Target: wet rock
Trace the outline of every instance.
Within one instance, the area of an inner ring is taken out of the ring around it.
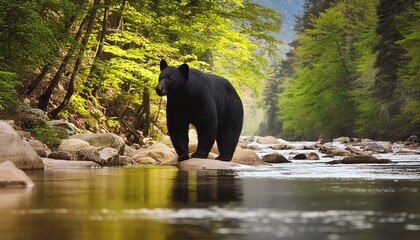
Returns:
[[[23,188],[30,187],[34,186],[32,181],[23,171],[19,169],[14,165],[12,161],[3,161],[5,162],[0,162],[0,189],[3,188]]]
[[[284,156],[278,153],[271,153],[273,154],[268,154],[263,157],[262,160],[267,163],[289,163],[292,161],[287,160]]]
[[[97,163],[90,161],[75,161],[59,160],[47,158],[46,158],[41,159],[43,160],[45,166],[45,170],[60,169],[72,169],[101,168],[101,166]]]
[[[300,153],[301,154],[296,154],[296,155],[292,157],[292,159],[297,160],[306,160],[307,158],[306,154]]]
[[[330,150],[327,150],[326,152],[326,156],[324,157],[333,157],[331,158],[338,156],[352,156],[352,153],[349,151],[342,149],[334,149]]]
[[[275,137],[271,136],[266,136],[264,137],[255,137],[255,142],[259,143],[260,144],[279,144],[278,140]]]
[[[268,147],[274,150],[285,150],[296,149],[293,146],[285,144],[278,144]]]
[[[371,143],[366,143],[363,148],[363,150],[368,151],[372,151],[372,153],[386,153],[393,152],[391,148],[387,146],[388,147],[385,147],[379,144],[374,142],[369,142]]]
[[[346,147],[345,150],[346,150],[352,153],[352,154],[359,155],[368,155],[367,153],[361,150],[355,149],[357,148],[350,147]]]
[[[122,164],[120,162],[120,157],[116,149],[112,148],[105,148],[99,151],[98,151],[100,159],[101,165],[104,166],[122,166]]]
[[[237,163],[247,165],[257,166],[258,165],[267,165],[267,163],[262,160],[253,150],[247,149],[242,149],[238,147],[237,147],[231,161]]]
[[[76,134],[72,136],[71,135],[71,139],[81,139],[87,142],[91,145],[97,147],[101,147],[105,148],[108,147],[116,149],[120,155],[123,155],[124,153],[125,142],[124,141],[121,137],[115,134],[111,133],[95,134],[89,133],[85,133],[83,134]]]
[[[398,151],[394,154],[399,155],[415,155],[420,154],[420,151],[415,151],[405,150],[401,150],[399,151]]]
[[[326,163],[329,164],[339,164],[337,163],[346,164],[375,164],[392,163],[392,161],[388,159],[379,159],[373,156],[369,155],[357,155],[359,156],[354,156],[346,157],[341,160],[336,160],[328,162]]]
[[[142,156],[136,155],[132,158],[137,164],[142,165],[156,165],[159,163],[154,159],[153,158],[146,156]]]
[[[234,162],[228,162],[216,160],[208,159],[203,159],[193,158],[191,159],[182,161],[177,164],[178,167],[183,170],[221,170],[232,169],[236,167],[239,167],[240,165]]]
[[[31,146],[28,142],[24,141],[8,123],[4,121],[0,121],[0,162],[8,160],[12,161],[17,168],[24,169],[42,169],[44,166],[41,158]]]
[[[72,155],[70,152],[64,151],[53,151],[55,152],[51,152],[48,156],[48,158],[52,159],[65,160],[69,160],[69,161],[74,159],[73,153]]]
[[[318,154],[314,152],[311,152],[307,154],[307,159],[310,160],[319,160],[320,158]]]
[[[117,166],[132,166],[139,165],[138,163],[134,161],[131,157],[127,156],[120,156],[119,159],[119,165]]]

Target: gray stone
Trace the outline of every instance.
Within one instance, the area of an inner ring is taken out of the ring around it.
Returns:
[[[71,135],[71,139],[81,139],[87,142],[91,145],[97,147],[105,147],[103,148],[110,147],[116,149],[120,155],[124,154],[125,143],[123,139],[119,136],[115,134],[111,133],[95,134],[89,133],[86,133],[82,134],[76,134],[72,136]]]
[[[3,188],[23,188],[32,187],[33,183],[31,179],[21,170],[15,167],[15,166],[12,161],[3,161],[5,162],[0,162],[0,189]]]
[[[50,121],[46,121],[48,122],[46,123],[55,128],[56,127],[64,129],[67,131],[69,137],[70,136],[76,134],[76,130],[75,126],[71,123],[60,120],[52,120]]]
[[[48,158],[62,160],[73,160],[74,158],[73,154],[69,152],[65,151],[55,151],[51,153],[48,156]]]
[[[98,164],[94,162],[90,161],[74,161],[60,160],[45,158],[41,159],[43,160],[45,166],[45,170],[60,169],[79,169],[100,168],[102,167]]]
[[[241,166],[242,165],[232,162],[228,162],[210,159],[205,159],[191,158],[193,159],[186,160],[179,162],[177,166],[181,169],[184,170],[226,170]]]
[[[0,162],[4,161],[9,160],[13,162],[15,166],[21,169],[40,169],[44,168],[42,160],[28,142],[24,141],[9,124],[4,121],[0,121]]]
[[[112,166],[121,166],[120,159],[120,157],[116,149],[112,148],[104,148],[98,152],[100,157],[101,165]]]

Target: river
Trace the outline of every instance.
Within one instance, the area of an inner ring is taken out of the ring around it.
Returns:
[[[384,154],[375,156],[394,160],[393,164],[362,165],[329,165],[324,163],[332,159],[323,159],[316,161],[303,160],[263,167],[242,167],[233,171],[181,171],[174,167],[141,166],[135,167],[74,170],[70,169],[37,171],[27,171],[35,186],[29,189],[0,189],[0,239],[58,239],[62,240],[99,239],[160,239],[164,240],[183,239],[326,239],[334,240],[343,239],[405,239],[420,239],[420,155],[404,155]],[[271,151],[264,147],[257,154],[263,155]],[[280,151],[287,156],[292,150]]]

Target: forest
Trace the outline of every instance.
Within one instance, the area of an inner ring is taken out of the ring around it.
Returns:
[[[101,130],[128,136],[136,142],[145,137],[155,138],[165,132],[165,100],[158,97],[154,90],[159,76],[159,60],[164,59],[171,65],[177,66],[184,62],[195,68],[225,76],[241,91],[247,89],[257,94],[263,90],[264,81],[270,78],[272,71],[268,63],[279,61],[280,52],[278,48],[279,41],[274,35],[280,31],[281,15],[273,9],[264,7],[249,0],[182,0],[178,1],[160,0],[42,0],[36,1],[18,0],[14,1],[0,0],[2,8],[0,15],[0,105],[3,117],[10,115],[23,99],[29,99],[31,105],[45,111],[51,119],[63,119],[71,122],[81,129],[95,132]]]
[[[293,50],[287,53],[285,59],[275,67],[274,79],[268,83],[265,92],[266,120],[260,127],[261,134],[273,134],[288,139],[329,139],[340,136],[368,137],[369,138],[394,140],[403,139],[420,134],[420,1],[402,0],[306,0],[304,4],[304,15],[297,18],[295,29],[298,35],[293,44]]]
[[[21,0],[10,1],[0,0],[0,119],[10,118],[27,99],[33,107],[41,109],[52,119],[62,119],[73,123],[82,130],[114,132],[125,136],[134,142],[141,142],[144,137],[157,138],[166,133],[165,120],[165,99],[158,97],[154,90],[159,74],[159,61],[164,58],[171,66],[186,63],[193,67],[224,76],[237,88],[243,98],[265,98],[260,103],[267,112],[257,134],[272,135],[288,139],[327,139],[339,136],[352,136],[382,139],[401,139],[420,132],[420,35],[419,0],[305,0],[303,16],[296,16],[296,40],[291,43],[292,51],[285,53],[280,52],[281,41],[277,37],[282,25],[282,17],[279,12],[250,0],[141,0],[39,0],[35,1]]]

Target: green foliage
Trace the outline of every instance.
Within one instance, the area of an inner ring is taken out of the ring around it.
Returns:
[[[19,103],[17,99],[18,97],[17,90],[16,92],[16,87],[20,84],[18,79],[15,73],[0,71],[0,111],[4,109],[12,109],[18,106]]]
[[[404,98],[403,112],[409,116],[412,124],[420,124],[420,79],[419,81],[420,72],[420,2],[416,2],[415,6],[407,12],[400,15],[397,19],[397,25],[402,36],[402,39],[397,42],[405,51],[405,59],[399,64],[398,77],[399,80],[405,88],[404,94],[405,100]]]
[[[33,121],[31,124],[31,128],[30,130],[35,137],[35,138],[44,143],[48,146],[51,147],[57,147],[60,143],[61,140],[57,137],[57,134],[53,128],[47,124],[43,122],[39,121]]]
[[[285,91],[280,95],[279,106],[284,132],[298,138],[308,138],[312,139],[320,137],[330,138],[335,136],[351,134],[354,126],[355,106],[351,98],[351,87],[357,73],[356,71],[357,63],[354,59],[363,55],[363,51],[354,50],[365,46],[359,46],[369,35],[371,27],[375,20],[372,14],[375,8],[375,2],[361,0],[357,1],[342,1],[313,18],[309,28],[305,29],[298,37],[298,45],[294,52],[296,56],[295,73]]]

